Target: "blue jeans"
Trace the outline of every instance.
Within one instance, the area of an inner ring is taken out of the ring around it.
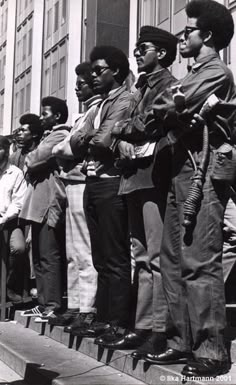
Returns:
[[[177,144],[174,150],[172,166],[173,166],[172,184],[168,195],[167,208],[164,227],[163,241],[161,251],[161,267],[164,289],[169,309],[170,317],[168,346],[181,351],[192,351],[195,357],[201,357],[222,360],[226,359],[226,353],[223,336],[226,323],[225,314],[225,301],[222,262],[223,234],[222,229],[225,208],[228,198],[228,188],[223,184],[213,182],[210,175],[212,166],[212,152],[210,156],[209,165],[203,190],[203,196],[195,225],[192,231],[186,231],[183,225],[183,205],[188,193],[193,173],[193,167],[191,162],[188,158],[187,153],[181,145]],[[193,155],[197,163],[202,153],[195,151]]]

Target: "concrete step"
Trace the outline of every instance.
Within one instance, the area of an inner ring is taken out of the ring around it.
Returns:
[[[27,385],[26,382],[24,382],[21,376],[20,376],[11,369],[5,364],[1,361],[0,362],[0,384],[9,385],[7,384],[15,385],[13,384],[23,385]]]
[[[54,327],[47,324],[43,324],[35,323],[33,318],[20,317],[20,312],[15,312],[15,320],[27,329],[32,329],[40,335],[46,336],[64,345],[68,348],[71,348],[95,359],[100,362],[104,363],[145,383],[151,385],[160,385],[162,382],[166,385],[171,385],[175,382],[181,383],[182,379],[181,372],[183,365],[170,365],[166,366],[150,365],[146,363],[142,360],[138,361],[133,360],[130,355],[132,351],[112,351],[93,344],[93,339],[86,338],[82,339],[71,336],[63,331],[63,327]],[[230,373],[215,380],[211,380],[210,384],[219,384],[219,382],[226,385],[231,384],[236,384],[236,365],[233,364]],[[236,346],[233,340],[231,349],[233,360],[231,361],[236,361]],[[235,329],[231,328],[228,332],[228,338],[233,338]],[[204,381],[201,382],[197,381],[191,383],[204,383]]]
[[[144,385],[144,383],[125,374],[120,372],[109,366],[99,363],[90,357],[83,354],[72,349],[69,349],[64,345],[50,338],[45,335],[39,334],[29,328],[27,329],[22,325],[15,321],[9,322],[0,322],[0,359],[20,376],[30,385],[121,385]]]

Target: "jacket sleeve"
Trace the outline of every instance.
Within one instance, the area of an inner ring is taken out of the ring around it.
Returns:
[[[26,159],[27,172],[30,174],[36,173],[44,170],[51,166],[55,161],[55,157],[52,153],[53,147],[59,143],[64,140],[67,135],[67,130],[57,130],[59,131],[54,131],[43,140],[35,150],[30,153]]]
[[[130,113],[130,107],[131,97],[128,93],[121,97],[118,106],[117,102],[110,108],[108,113],[106,117],[102,122],[99,128],[95,132],[89,143],[92,152],[103,151],[110,151],[110,148],[114,141],[112,134],[112,130],[117,122],[124,120],[128,118]]]
[[[95,132],[94,127],[94,120],[98,110],[98,107],[94,106],[94,108],[91,108],[82,127],[78,130],[73,133],[70,138],[70,146],[73,154],[78,161],[82,161],[86,156],[88,152],[89,146],[89,142],[94,135]]]
[[[17,217],[22,207],[23,202],[25,193],[26,193],[27,188],[27,184],[24,178],[23,174],[21,170],[17,173],[14,185],[12,189],[11,202],[8,207],[6,212],[3,217],[4,221],[6,221],[15,218],[13,217]]]

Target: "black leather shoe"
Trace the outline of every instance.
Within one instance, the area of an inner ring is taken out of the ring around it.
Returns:
[[[7,290],[7,299],[9,300],[14,304],[19,304],[23,302],[23,300],[22,296],[21,296],[13,291],[14,290],[8,289]]]
[[[211,359],[203,358],[199,358],[197,359],[188,361],[187,365],[185,365],[181,373],[184,377],[200,377],[204,378],[205,377],[215,377],[219,375],[222,375],[228,372],[230,368],[230,363],[227,361],[220,361]]]
[[[64,328],[64,332],[71,333],[75,331],[76,332],[80,330],[88,327],[94,322],[95,322],[95,317],[96,317],[95,313],[84,313],[80,312],[75,318],[72,323]]]
[[[95,320],[95,322],[88,326],[88,325],[85,327],[74,329],[71,332],[72,335],[82,337],[80,338],[86,337],[90,338],[94,338],[102,334],[108,329],[110,328],[110,325],[106,323],[100,322],[96,322]]]
[[[142,359],[148,354],[154,354],[158,355],[166,349],[166,335],[165,333],[157,332],[152,332],[150,336],[146,339],[144,343],[140,345],[137,349],[131,353],[131,357],[136,360],[138,360]]]
[[[54,317],[53,317],[48,321],[49,325],[58,326],[64,326],[69,325],[74,321],[78,314],[78,311],[77,311],[73,309],[68,309],[62,314],[58,314]]]
[[[136,348],[142,344],[150,333],[150,331],[148,330],[140,330],[137,332],[132,332],[130,331],[122,337],[114,341],[101,343],[103,346],[109,349],[115,350],[116,349],[132,349]]]
[[[116,341],[119,339],[124,337],[125,333],[125,329],[117,326],[111,326],[104,332],[106,333],[101,334],[95,339],[94,343],[98,345],[103,345],[101,346],[106,347],[106,345]]]
[[[163,365],[176,364],[180,364],[187,363],[187,361],[190,357],[190,353],[183,352],[169,348],[169,349],[162,353],[156,354],[152,354],[148,353],[148,354],[144,356],[145,361],[146,361],[153,364]]]

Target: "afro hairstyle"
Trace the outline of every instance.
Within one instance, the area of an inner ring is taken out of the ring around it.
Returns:
[[[213,0],[192,0],[187,4],[186,9],[186,13],[189,18],[196,18],[197,22],[196,24],[199,29],[204,32],[211,31],[212,33],[212,39],[217,52],[224,48],[228,46],[233,36],[234,32],[234,24],[232,16],[229,10],[223,5]]]

